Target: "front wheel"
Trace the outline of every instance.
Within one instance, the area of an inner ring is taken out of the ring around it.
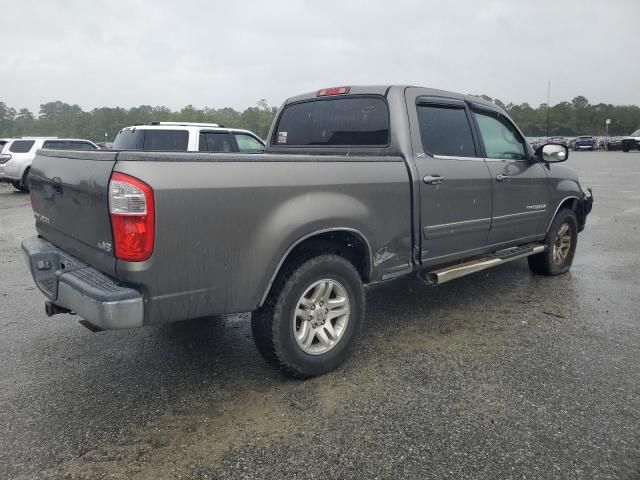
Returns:
[[[287,375],[297,378],[307,378],[327,373],[343,363],[351,351],[362,328],[365,309],[365,301],[363,284],[359,273],[351,263],[338,255],[324,254],[314,257],[290,262],[279,275],[263,306],[252,315],[252,331],[255,344],[264,358]]]
[[[565,273],[569,270],[572,264],[577,246],[578,224],[576,215],[571,209],[564,209],[559,211],[552,223],[545,240],[546,251],[528,257],[529,268],[535,273],[545,275],[557,275]]]

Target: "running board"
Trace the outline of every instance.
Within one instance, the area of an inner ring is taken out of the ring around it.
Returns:
[[[427,279],[435,284],[441,284],[460,277],[487,269],[492,268],[505,263],[545,251],[545,246],[541,244],[529,244],[519,247],[513,247],[498,251],[485,257],[452,266],[429,272],[426,275]]]

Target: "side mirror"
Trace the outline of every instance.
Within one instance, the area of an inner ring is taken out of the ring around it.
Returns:
[[[535,155],[545,163],[556,163],[563,162],[567,160],[569,155],[568,149],[566,146],[558,144],[546,144],[536,149]]]

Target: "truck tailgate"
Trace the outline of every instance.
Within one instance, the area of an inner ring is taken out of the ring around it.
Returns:
[[[30,175],[31,200],[36,220],[36,228],[39,235],[65,251],[110,276],[115,276],[115,268],[116,260],[113,253],[111,224],[108,206],[108,186],[112,170],[116,162],[117,152],[103,151],[92,152],[39,150],[31,166]]]

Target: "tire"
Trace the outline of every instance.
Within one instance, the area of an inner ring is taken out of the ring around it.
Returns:
[[[629,148],[623,148],[623,152],[627,153],[628,151],[629,153]]]
[[[314,257],[299,257],[285,265],[275,281],[263,306],[252,314],[252,334],[257,348],[266,361],[288,376],[301,379],[322,375],[334,369],[344,362],[351,352],[362,329],[365,313],[365,298],[362,280],[354,265],[339,255],[322,254]],[[338,305],[346,298],[345,308]],[[329,307],[329,302],[336,304],[333,308]],[[328,296],[320,295],[328,290]]]
[[[550,276],[559,275],[568,272],[571,267],[575,254],[577,246],[578,226],[577,218],[574,212],[569,209],[562,209],[557,214],[553,221],[545,239],[545,251],[528,257],[529,268],[535,273]]]
[[[13,186],[22,192],[27,193],[31,192],[30,191],[29,184],[29,176],[30,168],[27,168],[25,171],[19,184],[16,186],[15,182]]]

